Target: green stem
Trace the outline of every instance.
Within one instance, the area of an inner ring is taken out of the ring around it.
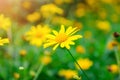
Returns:
[[[38,71],[37,71],[36,75],[33,80],[38,80],[36,79],[40,76],[39,75],[41,72],[44,66],[44,64],[41,64],[39,67]]]
[[[119,75],[118,79],[120,79],[120,61],[118,51],[118,47],[116,45],[114,49],[115,51],[115,55],[118,66],[119,71]]]
[[[86,74],[79,64],[74,57],[71,52],[67,49],[67,50],[73,59],[80,69],[85,76],[86,76],[87,80],[89,80],[88,76]]]

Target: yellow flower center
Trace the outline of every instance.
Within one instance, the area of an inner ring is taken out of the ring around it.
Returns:
[[[60,33],[62,34],[58,34],[56,37],[55,41],[59,43],[61,43],[67,40],[67,35],[64,33]]]
[[[43,34],[41,33],[37,33],[36,36],[38,38],[42,38],[43,36]]]

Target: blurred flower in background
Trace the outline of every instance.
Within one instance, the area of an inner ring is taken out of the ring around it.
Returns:
[[[88,70],[93,64],[93,62],[87,58],[81,58],[77,60],[79,65],[80,65],[83,70]],[[78,68],[77,64],[76,67]]]
[[[5,17],[3,14],[0,14],[0,28],[4,30],[8,31],[8,30],[11,26],[12,23],[11,22],[10,18]]]
[[[7,38],[3,38],[3,40],[0,36],[0,46],[2,46],[6,43],[9,43],[9,39]]]
[[[113,73],[118,73],[119,69],[118,71],[118,65],[114,64],[111,64],[108,68],[109,71]]]
[[[60,70],[58,74],[60,75],[58,76],[65,77],[65,79],[70,80],[68,79],[73,79],[75,75],[79,75],[78,74],[75,70],[67,70],[64,69]]]
[[[26,32],[25,37],[26,35],[26,40],[30,41],[31,46],[32,45],[35,45],[39,47],[40,45],[41,47],[42,43],[46,40],[48,33],[49,35],[50,29],[47,25],[41,26],[42,25],[37,25],[37,27],[33,26],[31,27],[30,31]]]

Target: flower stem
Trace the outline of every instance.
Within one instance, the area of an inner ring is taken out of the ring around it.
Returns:
[[[79,64],[74,57],[71,52],[67,49],[67,50],[75,62],[77,64],[79,68],[85,76],[86,76],[87,80],[89,80],[88,76],[86,74]]]
[[[39,75],[41,72],[44,66],[44,64],[41,64],[39,67],[38,71],[37,71],[36,75],[33,80],[38,80],[36,79],[40,76]]]
[[[116,60],[118,65],[119,75],[118,79],[120,79],[120,61],[118,51],[118,47],[116,45],[114,49],[115,50],[115,54]]]

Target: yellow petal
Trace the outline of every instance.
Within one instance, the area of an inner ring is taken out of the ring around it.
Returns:
[[[63,41],[60,45],[61,48],[62,46],[62,49],[65,45]]]
[[[67,28],[66,33],[70,32],[72,29],[71,25],[69,28],[68,26],[68,30]]]
[[[3,43],[9,43],[9,39],[8,38],[4,38],[6,39],[3,39]]]
[[[61,25],[61,29],[60,29],[59,33],[64,33],[65,32],[65,28],[64,25]]]
[[[54,39],[56,37],[54,35],[48,34],[50,35],[45,36],[50,39]]]
[[[68,28],[66,32],[67,35],[69,35],[77,29],[75,28],[71,28],[73,27],[69,28]]]
[[[70,35],[72,35],[76,33],[79,29],[76,28]],[[77,29],[77,30],[76,31],[76,29]]]
[[[66,48],[69,49],[70,49],[70,46],[69,45],[65,45]]]
[[[69,42],[70,45],[74,45],[75,43],[72,41]]]
[[[51,43],[46,43],[42,46],[45,48],[46,48],[55,44],[57,43],[55,42],[49,42]]]
[[[69,37],[69,40],[77,40],[78,38],[82,38],[82,36],[80,35],[76,35]]]
[[[53,50],[57,50],[56,49],[59,45],[60,44],[56,44],[53,48]]]
[[[58,32],[54,30],[52,31],[54,35],[58,35]]]

